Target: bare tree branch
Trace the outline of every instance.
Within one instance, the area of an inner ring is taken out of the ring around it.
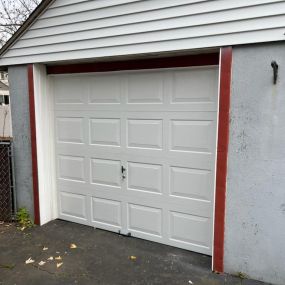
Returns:
[[[4,45],[7,40],[12,36],[28,17],[41,1],[42,0],[0,0],[0,48]]]

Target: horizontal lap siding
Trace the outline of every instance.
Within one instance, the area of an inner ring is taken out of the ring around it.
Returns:
[[[33,62],[78,59],[97,57],[124,55],[140,53],[170,51],[259,42],[284,40],[285,12],[285,2],[274,0],[184,0],[136,0],[68,1],[62,0],[53,2],[50,7],[2,58],[0,64],[9,64]]]

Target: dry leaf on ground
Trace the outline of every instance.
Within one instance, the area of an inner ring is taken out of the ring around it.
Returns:
[[[55,257],[55,260],[62,260],[61,256],[57,256],[59,257]]]
[[[52,256],[47,259],[49,261],[53,261],[54,259]]]
[[[63,264],[64,263],[57,263],[57,268],[61,267]]]
[[[77,245],[73,243],[71,244],[70,245],[70,249],[76,249],[77,247]]]
[[[43,251],[47,251],[48,249],[49,248],[44,246],[43,249]]]
[[[29,259],[25,261],[26,264],[30,264],[35,262],[35,260],[34,260],[30,257]]]
[[[135,256],[130,256],[129,258],[131,259],[129,260],[136,261],[137,257]]]
[[[38,263],[39,266],[43,266],[46,262],[42,261]]]

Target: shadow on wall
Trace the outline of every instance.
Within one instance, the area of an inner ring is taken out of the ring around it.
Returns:
[[[10,105],[0,105],[0,140],[3,139],[9,139],[12,137],[12,133],[11,116],[11,112]]]

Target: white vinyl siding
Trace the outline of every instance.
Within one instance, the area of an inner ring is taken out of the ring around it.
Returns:
[[[62,60],[78,60],[99,57],[127,55],[143,53],[174,51],[230,45],[253,43],[284,40],[285,22],[285,1],[273,0],[171,0],[80,0],[75,1],[57,0],[44,12],[23,36],[5,53],[0,61],[0,65],[5,65],[36,62],[46,62]]]

